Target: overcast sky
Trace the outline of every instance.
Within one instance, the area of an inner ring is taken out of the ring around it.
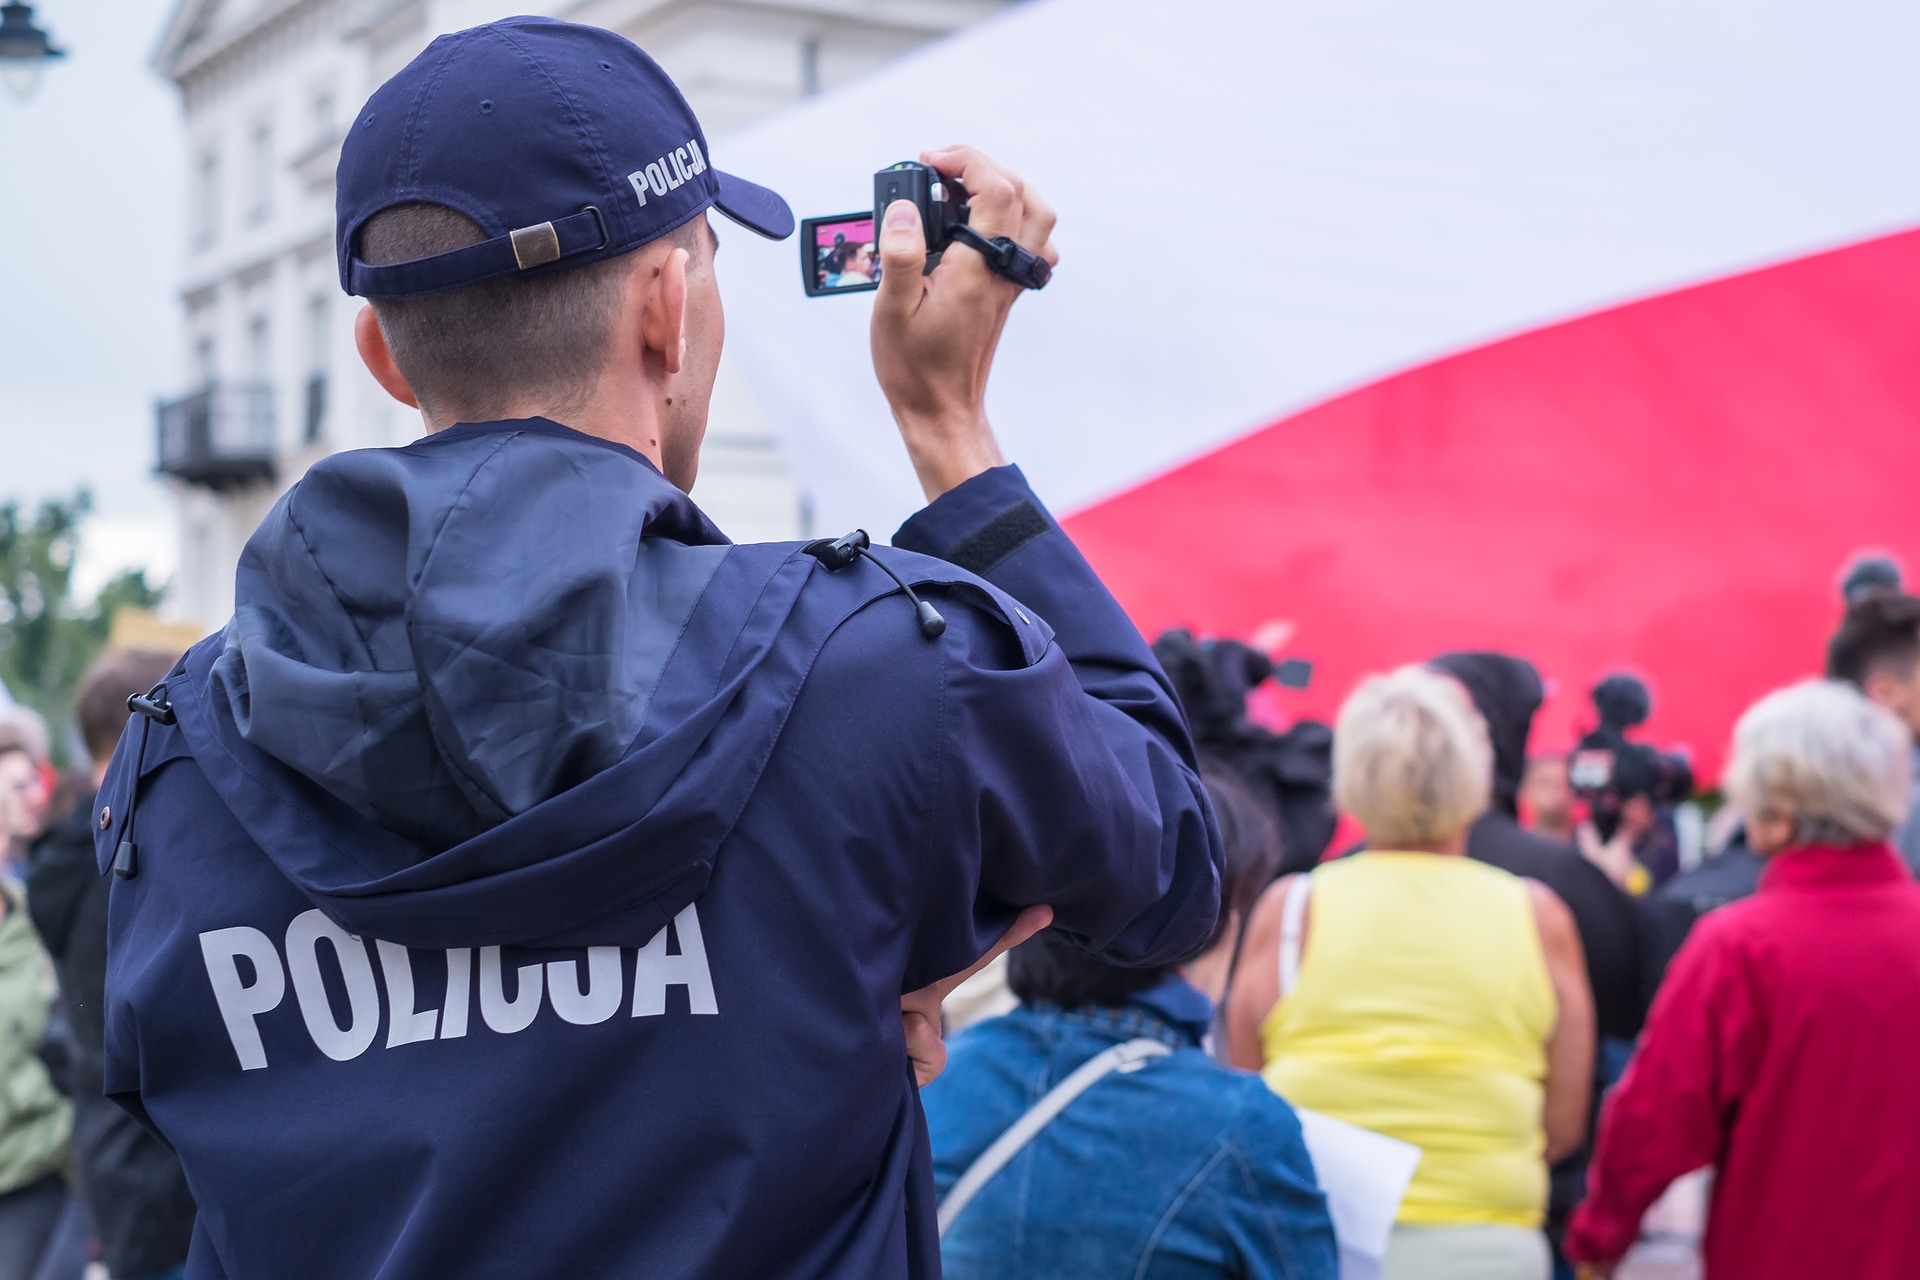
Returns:
[[[49,66],[36,96],[24,105],[0,91],[0,391],[0,501],[67,493],[84,483],[94,491],[96,514],[82,561],[83,587],[94,586],[122,563],[148,564],[165,578],[176,562],[171,505],[153,474],[153,400],[179,391],[175,355],[178,314],[173,292],[181,251],[182,117],[176,93],[147,64],[172,0],[34,0],[36,20],[70,56]]]

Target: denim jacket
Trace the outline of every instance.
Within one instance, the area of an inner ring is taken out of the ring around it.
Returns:
[[[1220,1066],[1199,1048],[1211,1012],[1206,997],[1183,981],[1170,980],[1119,1009],[1030,1005],[971,1027],[952,1041],[946,1072],[923,1093],[941,1197],[997,1136],[1074,1069],[1107,1047],[1143,1036],[1161,1040],[1175,1050],[1132,1073],[1107,1076],[1081,1095],[986,1185],[953,1224],[941,1245],[946,1280],[1216,1280],[1221,1277],[1336,1280],[1334,1231],[1294,1114],[1257,1076]]]

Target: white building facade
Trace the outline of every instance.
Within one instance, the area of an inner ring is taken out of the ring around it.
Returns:
[[[340,449],[403,444],[420,434],[418,415],[387,398],[359,364],[350,329],[360,303],[339,290],[333,247],[334,172],[345,127],[372,91],[440,34],[516,12],[544,13],[619,30],[654,55],[686,93],[725,165],[725,133],[804,96],[850,79],[918,45],[990,14],[1013,0],[522,0],[181,0],[162,37],[154,65],[180,89],[189,138],[188,237],[183,249],[177,392],[157,407],[158,466],[178,499],[180,559],[168,606],[176,616],[212,630],[231,613],[234,569],[243,544],[279,495],[317,459]],[[805,536],[811,532],[809,507],[764,419],[736,376],[723,363],[696,497],[723,529],[740,541]]]

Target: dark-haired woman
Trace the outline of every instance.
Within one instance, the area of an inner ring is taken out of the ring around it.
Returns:
[[[949,1280],[1031,1276],[1059,1280],[1246,1278],[1335,1280],[1338,1270],[1332,1227],[1292,1109],[1254,1076],[1218,1065],[1202,1048],[1212,1013],[1209,999],[1173,969],[1120,969],[1089,958],[1055,935],[1044,933],[1010,953],[1010,981],[1021,1007],[968,1029],[952,1042],[945,1073],[923,1091],[940,1196],[944,1271]],[[1271,822],[1237,785],[1209,780],[1228,852],[1227,902],[1245,907],[1271,877],[1278,853]],[[1078,1073],[1104,1062],[1120,1064],[1086,1087],[983,1180],[998,1141]]]

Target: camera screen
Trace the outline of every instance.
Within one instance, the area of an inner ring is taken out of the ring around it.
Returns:
[[[877,288],[880,275],[873,215],[870,211],[804,220],[801,243],[806,291],[814,296]]]

